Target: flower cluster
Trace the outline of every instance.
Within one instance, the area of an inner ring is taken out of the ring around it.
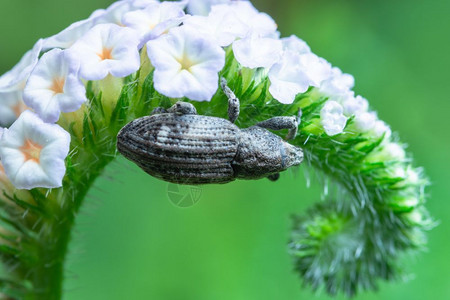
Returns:
[[[257,10],[247,1],[203,1],[159,2],[151,0],[123,0],[115,3],[106,9],[95,11],[89,18],[75,23],[54,36],[38,41],[14,68],[0,78],[0,126],[9,127],[14,121],[38,126],[40,130],[49,129],[62,139],[55,128],[47,125],[58,121],[61,113],[75,112],[86,102],[86,82],[103,80],[108,77],[123,78],[139,70],[143,59],[149,59],[154,69],[154,87],[159,93],[172,98],[187,98],[198,101],[210,101],[218,89],[219,75],[225,64],[226,50],[230,49],[238,63],[244,68],[266,70],[270,82],[269,91],[273,98],[284,104],[291,104],[296,97],[314,87],[331,99],[324,105],[320,115],[320,126],[327,135],[332,136],[343,133],[350,117],[354,118],[353,130],[373,133],[377,138],[389,131],[388,127],[376,118],[376,114],[368,111],[367,100],[352,93],[353,77],[340,71],[325,60],[312,53],[307,44],[295,36],[280,39],[276,24],[270,16]],[[35,168],[32,174],[20,167],[31,159],[26,149],[34,145],[46,148],[36,140],[29,137],[14,144],[8,143],[7,138],[12,138],[13,133],[23,136],[26,125],[16,125],[10,128],[0,142],[0,151],[8,177],[17,188],[50,187],[60,187],[64,175],[58,155],[50,155],[54,161],[46,166],[40,156],[41,152],[36,150],[37,159],[32,160]],[[15,146],[17,156],[21,156],[21,163],[5,163],[10,158],[7,152]],[[192,15],[186,14],[184,10],[188,3],[187,9]],[[39,117],[43,122],[36,122]]]

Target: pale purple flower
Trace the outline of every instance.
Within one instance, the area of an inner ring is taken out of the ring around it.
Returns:
[[[137,71],[140,66],[140,58],[138,49],[139,39],[138,34],[132,29],[112,24],[99,24],[94,27],[74,44],[72,47],[67,50],[70,56],[74,59],[80,58],[80,73],[81,77],[87,80],[99,80],[104,78],[109,74],[115,77],[125,77]]]
[[[43,55],[30,76],[24,90],[24,100],[27,105],[35,110],[38,115],[46,122],[56,122],[59,118],[61,112],[72,112],[78,110],[83,103],[87,100],[85,87],[78,75],[80,62],[76,59],[69,59],[67,52],[60,49],[53,49]]]
[[[31,189],[36,187],[53,188],[62,186],[62,180],[65,174],[65,159],[69,152],[70,140],[70,134],[63,129],[58,125],[45,123],[36,115],[30,111],[24,111],[9,129],[5,129],[0,141],[0,156],[6,175],[14,186],[19,189]]]
[[[225,52],[222,48],[193,29],[185,26],[170,29],[169,33],[147,43],[147,49],[148,55],[152,64],[155,68],[154,75],[154,86],[157,91],[166,96],[175,98],[186,97],[193,100],[202,101],[209,101],[217,90],[218,86],[218,73],[223,67],[225,63]]]

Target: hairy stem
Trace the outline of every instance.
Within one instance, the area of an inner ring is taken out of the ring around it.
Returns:
[[[341,291],[352,297],[359,289],[375,289],[379,279],[390,279],[398,276],[398,257],[407,251],[421,248],[424,244],[423,233],[430,225],[423,203],[426,181],[420,173],[414,181],[396,171],[413,172],[410,160],[391,157],[384,152],[390,140],[352,131],[352,118],[348,122],[345,133],[330,137],[324,133],[319,122],[321,109],[327,98],[312,89],[298,96],[292,105],[284,105],[273,99],[268,92],[269,81],[264,70],[252,70],[240,67],[229,48],[225,67],[220,75],[225,77],[229,86],[241,101],[241,113],[237,123],[240,127],[248,127],[273,116],[297,115],[298,109],[303,110],[297,138],[292,143],[305,149],[304,168],[313,167],[337,183],[341,193],[314,207],[304,216],[296,218],[290,247],[297,269],[304,281],[315,289],[324,287],[331,295]],[[79,111],[64,115],[58,123],[72,135],[71,152],[67,159],[67,169],[62,188],[50,190],[36,189],[26,192],[22,191],[4,192],[0,202],[5,211],[0,216],[3,227],[0,237],[0,253],[8,272],[7,277],[0,281],[0,290],[11,298],[26,299],[61,299],[64,274],[64,264],[73,226],[78,212],[95,180],[116,156],[116,137],[119,130],[131,120],[148,114],[157,106],[169,107],[179,99],[170,99],[156,92],[153,86],[153,72],[147,61],[138,73],[121,80],[120,95],[105,92],[117,89],[118,81],[89,82],[87,86],[89,102]],[[221,117],[227,117],[227,96],[219,89],[210,103],[193,103],[200,114]]]

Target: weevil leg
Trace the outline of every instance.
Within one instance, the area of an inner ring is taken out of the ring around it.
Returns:
[[[166,113],[167,113],[167,110],[165,108],[161,107],[157,107],[149,114],[152,115]]]
[[[223,76],[220,80],[220,84],[223,91],[226,96],[227,96],[228,100],[228,115],[230,122],[234,123],[238,117],[239,116],[240,108],[240,102],[232,90],[228,87],[226,79]]]
[[[287,135],[285,139],[288,140],[293,139],[297,135],[298,127],[298,118],[295,116],[277,116],[261,122],[257,123],[256,126],[257,126],[268,129],[274,130],[278,130],[287,129],[289,130]]]
[[[275,182],[273,181],[277,181],[280,177],[280,173],[274,173],[276,174],[272,174],[268,176],[267,175],[267,179],[270,179],[268,180]]]
[[[196,115],[197,113],[196,108],[190,103],[186,102],[178,101],[172,107],[167,110],[170,113],[175,113],[181,115],[189,114],[193,115],[192,114]]]

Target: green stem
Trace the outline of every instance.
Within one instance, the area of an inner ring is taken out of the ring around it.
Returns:
[[[51,220],[44,225],[49,229],[43,232],[39,239],[39,261],[34,270],[34,275],[32,278],[32,285],[36,293],[36,299],[55,300],[62,298],[62,291],[64,275],[64,265],[73,227],[75,222],[76,216],[88,192],[107,164],[112,161],[112,157],[107,157],[98,160],[96,164],[91,165],[91,170],[96,170],[93,173],[85,172],[86,175],[80,178],[78,182],[66,182],[69,186],[65,185],[63,188],[66,192],[62,193],[61,199],[56,199]],[[54,196],[58,196],[58,192],[53,195],[49,195],[50,200]],[[114,152],[113,148],[106,152],[107,153]],[[95,159],[94,154],[90,159]],[[69,193],[74,190],[75,194]]]
[[[295,225],[293,239],[290,246],[296,261],[296,268],[305,280],[315,288],[324,286],[331,295],[341,291],[352,297],[359,289],[370,289],[376,287],[377,279],[389,279],[396,276],[398,257],[407,250],[420,248],[425,242],[420,239],[429,224],[426,211],[423,206],[423,191],[426,181],[422,178],[414,183],[392,174],[391,169],[396,166],[405,170],[411,168],[410,162],[383,158],[381,140],[359,133],[344,133],[332,138],[324,134],[319,122],[320,110],[327,99],[313,90],[298,96],[295,102],[289,105],[280,104],[270,96],[268,91],[269,81],[266,74],[260,70],[251,70],[240,67],[234,59],[232,52],[228,50],[226,67],[222,73],[241,102],[241,114],[236,124],[244,128],[273,116],[296,115],[300,107],[303,113],[298,137],[292,143],[304,149],[306,158],[303,167],[312,166],[340,184],[340,188],[346,191],[346,197],[339,197],[315,206],[306,217],[300,218]],[[87,86],[89,102],[82,110],[62,117],[60,123],[72,136],[71,152],[67,159],[67,169],[62,188],[52,190],[34,189],[22,200],[7,194],[8,201],[0,201],[1,206],[10,208],[11,202],[21,209],[11,209],[0,217],[10,230],[6,243],[0,243],[0,254],[4,262],[10,262],[8,277],[0,281],[0,291],[15,298],[56,300],[61,299],[64,274],[64,263],[76,216],[89,190],[105,168],[116,156],[116,137],[119,130],[131,120],[148,114],[156,106],[170,107],[177,99],[170,99],[157,93],[153,86],[153,75],[150,69],[142,72],[124,79],[119,99],[106,98],[112,96],[98,88],[103,84],[90,82]],[[209,103],[193,103],[200,114],[227,118],[227,99],[220,89]]]

